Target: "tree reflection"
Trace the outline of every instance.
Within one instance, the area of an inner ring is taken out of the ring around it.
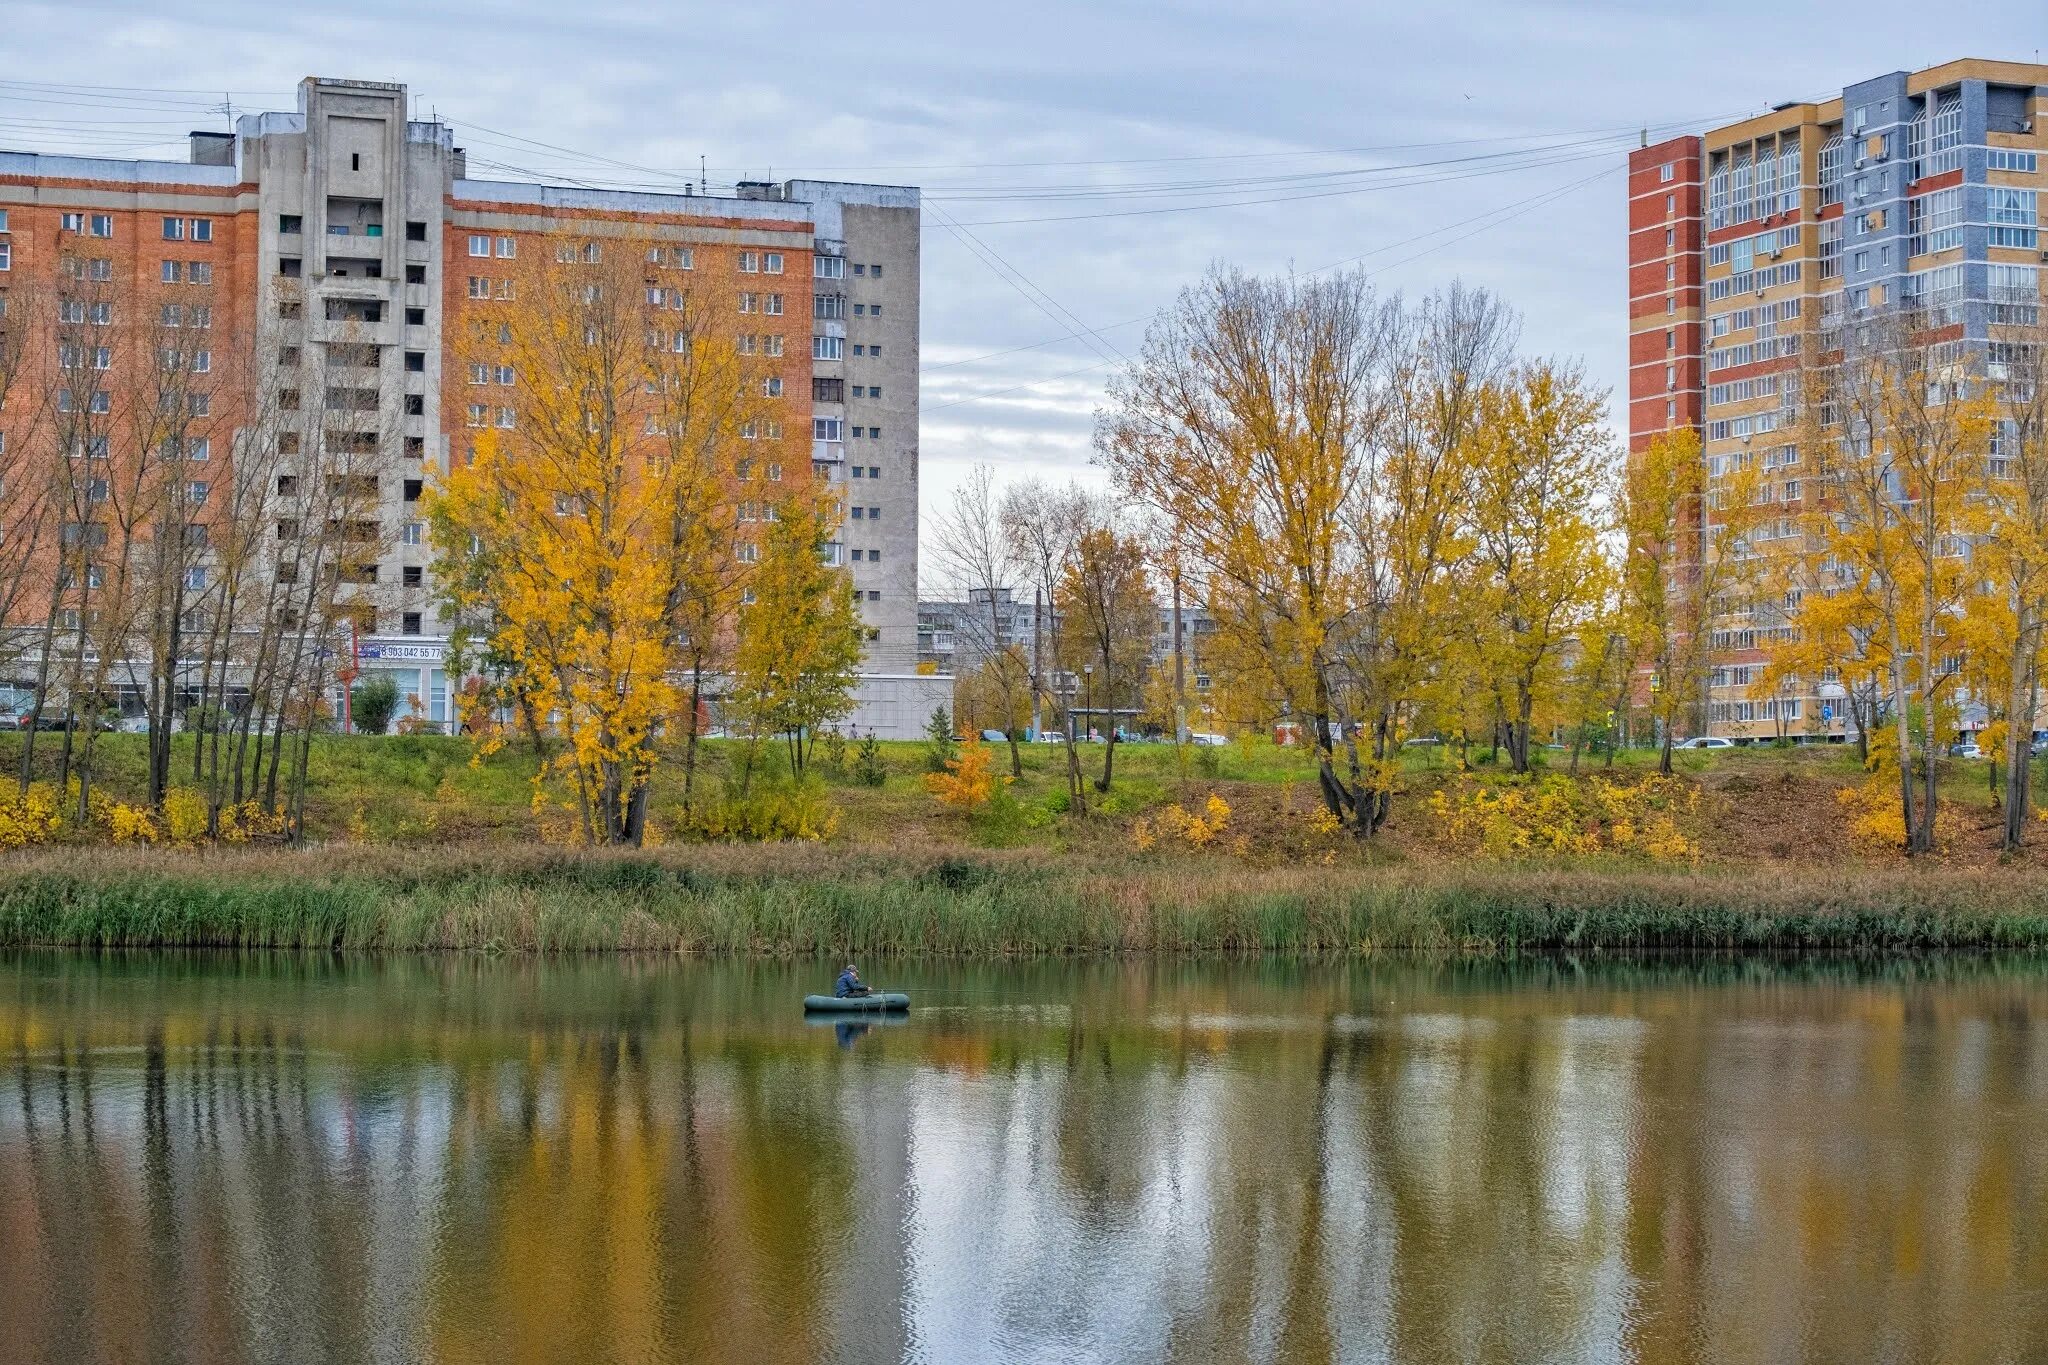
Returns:
[[[933,1007],[894,1027],[808,1028],[795,1008],[804,973],[775,965],[615,961],[25,956],[0,963],[0,1301],[9,1307],[0,1359],[819,1360],[1021,1358],[1376,1360],[2023,1359],[2048,1330],[2048,1151],[2048,988],[2035,968],[1996,963],[1866,973],[1842,964],[1732,962],[1361,967],[1160,963],[917,968],[902,975]]]

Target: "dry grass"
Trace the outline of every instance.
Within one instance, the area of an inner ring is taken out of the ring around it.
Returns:
[[[1615,953],[1654,949],[1825,950],[1880,956],[1932,951],[2036,951],[2048,946],[2048,877],[2028,870],[1840,867],[1803,871],[1671,870],[1606,863],[1251,867],[1221,854],[1137,858],[1105,852],[1050,860],[1029,849],[968,854],[785,845],[584,855],[527,849],[245,851],[179,855],[109,850],[51,851],[11,860],[0,872],[0,945],[149,945],[546,951],[641,950],[777,954],[917,952],[974,956],[1145,951],[1327,953]]]

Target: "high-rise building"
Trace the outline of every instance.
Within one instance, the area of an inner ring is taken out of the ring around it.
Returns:
[[[426,472],[461,460],[478,427],[510,425],[509,371],[469,362],[457,340],[505,307],[520,260],[596,261],[607,248],[646,252],[649,296],[692,293],[706,317],[726,313],[741,348],[758,356],[783,416],[762,424],[760,470],[827,482],[845,496],[845,528],[830,553],[852,576],[868,638],[858,728],[913,733],[936,686],[917,677],[918,376],[920,289],[920,192],[914,188],[805,181],[742,184],[725,196],[692,186],[656,193],[475,178],[448,125],[410,120],[404,85],[308,77],[296,111],[243,116],[232,134],[193,133],[189,162],[117,160],[0,152],[0,296],[33,276],[81,313],[85,356],[147,368],[153,336],[204,337],[179,363],[241,378],[207,395],[203,449],[222,469],[259,408],[307,412],[314,438],[353,452],[363,561],[342,567],[358,628],[353,646],[362,670],[391,672],[428,722],[450,720],[446,643],[417,506]],[[29,439],[25,403],[0,418],[0,451]],[[298,442],[302,423],[281,422],[267,440]],[[93,347],[90,323],[105,318],[110,346]],[[275,533],[292,534],[292,511],[283,508]],[[306,492],[279,482],[282,500]],[[85,304],[85,285],[106,298]]]
[[[1629,435],[1631,451],[1669,430],[1697,430],[1709,477],[1754,467],[1782,516],[1764,520],[1756,539],[1795,534],[1796,519],[1814,492],[1793,426],[1809,330],[1898,305],[1945,319],[1939,342],[1962,356],[1990,345],[1989,328],[2013,298],[2038,308],[2044,254],[2040,218],[2048,154],[2048,66],[1972,59],[1865,79],[1825,102],[1793,102],[1704,134],[1671,139],[1633,151],[1628,159]],[[1756,696],[1772,634],[1791,630],[1780,613],[1717,621],[1706,717],[1710,733],[1742,739],[1845,736],[1851,724],[1839,685],[1818,677],[1780,695]]]

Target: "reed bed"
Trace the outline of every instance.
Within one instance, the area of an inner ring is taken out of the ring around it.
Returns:
[[[761,955],[922,953],[973,957],[1144,952],[1322,954],[1425,952],[1457,955],[1820,950],[1869,956],[2048,950],[2048,877],[2015,869],[1665,870],[1606,864],[1250,868],[1219,858],[1046,857],[1039,853],[918,854],[821,846],[675,848],[635,853],[339,847],[301,851],[51,850],[0,865],[0,946],[191,947],[552,952],[643,951]]]

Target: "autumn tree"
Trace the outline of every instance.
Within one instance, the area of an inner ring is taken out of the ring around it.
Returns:
[[[1989,361],[1997,403],[1983,495],[1984,535],[1976,551],[1986,590],[1972,596],[1967,611],[1973,647],[1986,663],[1996,705],[2003,714],[2005,774],[2002,843],[2007,850],[2020,847],[2031,811],[2032,737],[2040,704],[2042,658],[2048,647],[2048,329],[2034,285],[1995,293],[1991,306],[1994,351]]]
[[[644,835],[646,792],[666,725],[688,704],[678,680],[688,669],[685,631],[695,622],[688,559],[719,537],[702,535],[706,506],[727,491],[760,413],[765,372],[709,321],[708,307],[658,275],[658,243],[612,239],[584,243],[551,261],[524,260],[507,281],[509,299],[478,311],[464,350],[465,365],[489,367],[492,401],[470,405],[474,452],[428,498],[432,534],[452,609],[475,626],[537,715],[557,727],[565,743],[548,767],[566,783],[586,843],[637,843]]]
[[[1529,771],[1534,717],[1559,684],[1565,648],[1589,622],[1604,596],[1609,571],[1600,540],[1600,516],[1609,496],[1612,451],[1604,420],[1604,397],[1589,388],[1578,371],[1540,362],[1524,366],[1482,396],[1476,433],[1470,523],[1475,545],[1483,650],[1489,675],[1499,694],[1510,761],[1517,774]]]
[[[1064,625],[1069,670],[1092,670],[1095,705],[1109,713],[1102,775],[1094,782],[1098,793],[1111,790],[1120,708],[1137,709],[1141,704],[1140,685],[1157,621],[1157,607],[1150,591],[1146,550],[1141,542],[1123,529],[1112,505],[1098,498],[1058,586],[1054,606]]]
[[[1671,773],[1673,744],[1681,730],[1700,732],[1705,721],[1717,612],[1758,590],[1760,567],[1750,540],[1764,513],[1759,471],[1748,461],[1710,479],[1697,432],[1687,427],[1660,435],[1630,457],[1621,484],[1617,521],[1621,539],[1620,580],[1625,632],[1632,638],[1632,655],[1651,671],[1649,708],[1659,734],[1659,772]]]
[[[933,523],[931,562],[963,599],[967,608],[954,619],[955,658],[975,661],[961,676],[971,677],[974,691],[1000,718],[1007,738],[1012,777],[1021,777],[1020,717],[1029,710],[1033,688],[1032,664],[1021,644],[1010,637],[1010,597],[1026,568],[1003,522],[1001,501],[989,465],[978,465],[954,491],[950,505]]]
[[[1011,485],[1002,498],[1000,518],[1009,552],[1022,567],[1034,597],[1030,664],[1034,728],[1040,728],[1046,706],[1057,704],[1059,693],[1047,664],[1064,658],[1065,626],[1053,606],[1059,587],[1076,555],[1080,537],[1088,519],[1088,497],[1076,486],[1055,487],[1037,479]],[[1070,717],[1063,728],[1069,802],[1076,813],[1085,812],[1087,798]]]
[[[1370,559],[1356,531],[1377,448],[1386,437],[1390,366],[1398,349],[1398,309],[1376,297],[1361,273],[1264,281],[1221,267],[1183,295],[1152,328],[1139,359],[1112,382],[1109,404],[1098,420],[1095,444],[1121,490],[1176,526],[1204,581],[1219,640],[1240,664],[1257,672],[1251,686],[1275,694],[1309,724],[1323,797],[1329,809],[1364,834],[1373,831],[1386,815],[1378,793],[1391,785],[1385,770],[1362,774],[1351,738],[1356,698],[1341,657],[1365,591]],[[1338,772],[1338,746],[1347,752],[1346,772]]]
[[[1871,655],[1885,673],[1899,758],[1900,799],[1908,853],[1923,854],[1935,848],[1938,752],[1942,713],[1953,704],[1964,607],[1979,578],[1968,553],[1972,538],[1985,530],[1987,460],[1996,407],[1981,378],[1929,335],[1948,318],[1910,300],[1877,315],[1855,317],[1823,337],[1804,400],[1802,446],[1814,455],[1824,500],[1807,518],[1807,535],[1825,556],[1835,588],[1866,604]],[[1911,723],[1916,710],[1923,720],[1916,740]]]
[[[850,577],[824,559],[838,529],[837,508],[833,501],[801,494],[780,507],[761,538],[758,563],[749,579],[751,598],[741,609],[728,706],[740,719],[748,741],[744,781],[751,776],[759,743],[780,735],[786,742],[792,773],[804,773],[817,732],[852,711],[852,690],[862,651],[862,629]]]

